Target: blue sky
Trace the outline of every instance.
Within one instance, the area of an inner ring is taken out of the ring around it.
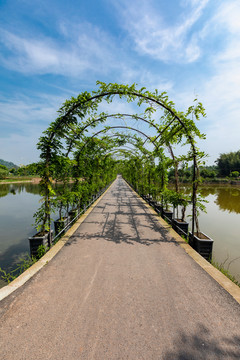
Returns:
[[[240,120],[240,0],[221,1],[217,0],[130,0],[67,0],[41,0],[0,0],[0,158],[19,164],[27,164],[38,160],[39,153],[36,149],[36,143],[43,130],[55,119],[57,110],[65,100],[85,90],[90,91],[96,89],[96,81],[126,83],[130,84],[134,82],[151,90],[166,91],[179,110],[185,110],[197,96],[206,109],[207,117],[198,123],[199,128],[207,135],[207,139],[199,144],[209,155],[208,163],[212,165],[220,153],[239,150]],[[116,107],[120,111],[122,105],[117,102]]]

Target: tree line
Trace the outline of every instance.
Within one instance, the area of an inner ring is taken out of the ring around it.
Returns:
[[[219,158],[216,161],[218,172],[219,172],[219,176],[227,176],[238,177],[240,173],[240,149],[239,151],[226,153],[220,154]]]
[[[216,165],[208,166],[200,166],[200,174],[202,178],[206,178],[213,179],[219,177],[228,177],[235,178],[239,177],[240,173],[240,149],[239,151],[220,154],[216,161],[215,160]],[[10,168],[10,169],[3,165],[0,165],[0,178],[4,178],[11,174],[19,176],[38,176],[40,172],[41,163],[33,163],[25,166],[22,166],[17,169],[14,167]],[[187,167],[183,167],[179,169],[179,177],[183,182],[187,182],[191,178],[192,172],[192,168]],[[174,176],[174,170],[173,168],[169,170],[168,174],[170,181]]]
[[[207,179],[212,180],[218,178],[238,178],[240,175],[240,149],[239,151],[220,154],[215,163],[217,165],[205,166],[200,166],[199,171],[200,169],[200,175],[203,179]],[[188,182],[192,175],[192,167],[189,167],[183,164],[178,171],[179,177],[181,182]],[[174,179],[174,168],[171,168],[168,173],[169,180]]]

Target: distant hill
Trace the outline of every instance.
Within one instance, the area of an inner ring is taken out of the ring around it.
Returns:
[[[20,167],[11,162],[6,161],[2,159],[0,159],[0,164],[5,166],[9,169],[16,168],[14,169],[18,169]]]

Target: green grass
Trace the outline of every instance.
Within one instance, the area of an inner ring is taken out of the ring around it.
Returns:
[[[222,264],[217,263],[215,260],[211,260],[211,264],[221,272],[234,283],[238,286],[240,287],[240,282],[238,282],[234,276],[230,274],[228,270],[224,268]]]
[[[35,177],[37,176],[12,176],[14,177],[10,177],[5,179],[0,179],[0,183],[10,183],[18,181],[27,181],[31,180]]]
[[[45,249],[43,245],[40,245],[38,248],[36,257],[31,257],[28,255],[26,255],[19,259],[17,265],[15,269],[9,272],[6,271],[0,267],[0,278],[5,284],[8,283],[8,284],[18,277],[20,275],[26,270],[39,260],[42,256],[44,256],[48,249],[49,248]]]

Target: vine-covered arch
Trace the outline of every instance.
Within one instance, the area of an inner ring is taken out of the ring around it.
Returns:
[[[193,208],[192,213],[193,219],[192,224],[192,232],[194,232],[194,221],[196,217],[196,209],[198,178],[198,163],[203,155],[196,146],[196,137],[203,138],[204,136],[198,129],[193,119],[199,119],[200,115],[206,116],[201,102],[189,107],[185,113],[175,110],[173,101],[169,101],[167,94],[163,92],[159,94],[157,90],[150,92],[145,88],[137,89],[135,84],[131,85],[107,84],[98,81],[99,89],[91,93],[87,92],[83,92],[76,97],[66,101],[58,112],[59,114],[56,120],[52,122],[39,141],[38,146],[41,152],[40,156],[44,163],[42,178],[42,193],[44,197],[44,204],[42,208],[43,215],[42,220],[43,228],[49,227],[50,223],[50,213],[51,199],[54,193],[52,186],[52,176],[54,165],[61,157],[69,158],[70,154],[79,153],[79,149],[88,149],[87,144],[91,143],[94,137],[110,129],[122,128],[118,126],[105,127],[105,129],[96,131],[94,135],[88,136],[85,134],[88,129],[93,129],[100,125],[105,123],[107,119],[126,118],[140,120],[156,131],[154,136],[148,135],[140,130],[128,126],[122,127],[129,130],[135,130],[144,135],[149,142],[153,143],[155,148],[151,155],[159,158],[160,163],[163,158],[161,150],[163,146],[168,146],[181,143],[189,144],[190,148],[188,159],[193,161],[192,194],[192,204]],[[135,102],[139,106],[145,106],[142,114],[131,114],[123,113],[111,114],[103,113],[98,114],[98,107],[104,99],[109,105],[116,96],[129,102]],[[160,108],[164,111],[161,115],[157,115]],[[147,141],[143,141],[140,146],[144,147]]]

